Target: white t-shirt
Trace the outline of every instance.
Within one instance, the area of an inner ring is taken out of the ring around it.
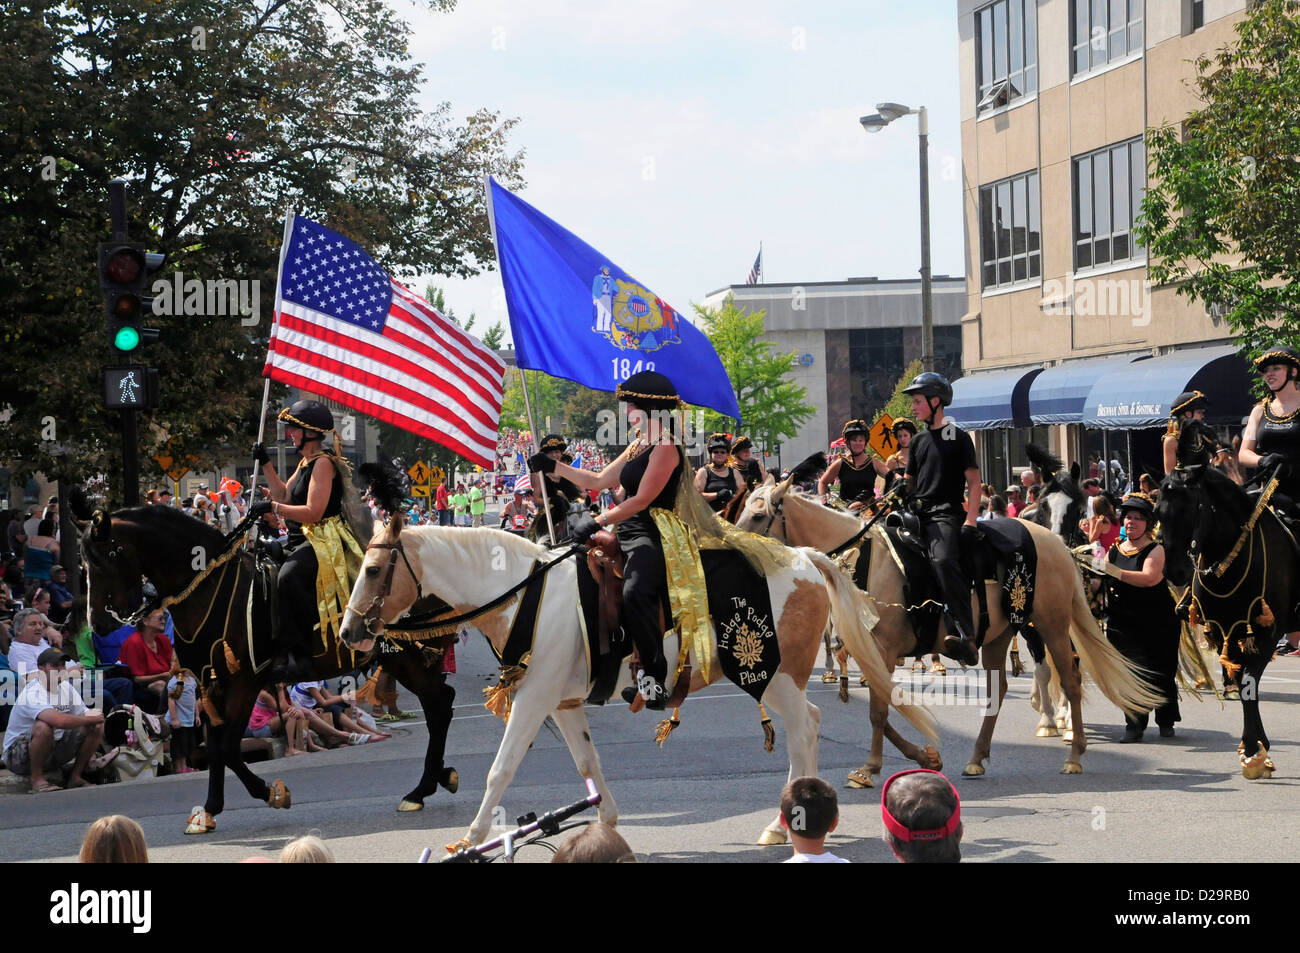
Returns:
[[[21,677],[31,672],[37,671],[37,661],[41,653],[51,647],[43,637],[36,645],[31,645],[12,640],[8,656],[11,669]]]
[[[78,692],[69,681],[59,682],[57,698],[47,691],[41,679],[37,678],[28,683],[20,693],[11,714],[4,740],[3,754],[7,755],[12,744],[31,731],[40,713],[51,708],[67,714],[81,716],[86,714],[87,708]],[[64,729],[55,728],[53,734],[56,741],[62,738]]]
[[[304,709],[316,708],[317,702],[310,692],[313,687],[324,691],[325,681],[296,682],[290,689],[289,696],[292,703]]]
[[[807,854],[796,852],[788,859],[783,863],[849,863],[848,860],[839,857],[828,851],[818,854]]]

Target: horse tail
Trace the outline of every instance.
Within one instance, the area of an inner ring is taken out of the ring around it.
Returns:
[[[1125,657],[1108,641],[1089,607],[1082,574],[1072,566],[1070,570],[1074,582],[1071,609],[1071,628],[1072,640],[1080,661],[1081,670],[1089,676],[1106,698],[1127,714],[1134,714],[1154,710],[1166,700],[1141,677],[1148,672]]]
[[[830,598],[832,623],[837,633],[861,667],[873,693],[882,693],[903,716],[934,743],[938,743],[937,723],[932,713],[923,705],[915,701],[892,680],[892,666],[884,663],[871,631],[879,620],[869,595],[859,589],[831,558],[817,551],[805,548],[801,551],[816,565],[825,580]]]

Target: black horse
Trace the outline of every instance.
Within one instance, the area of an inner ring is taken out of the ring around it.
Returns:
[[[1296,591],[1300,578],[1300,561],[1292,538],[1269,507],[1259,507],[1257,498],[1207,463],[1198,444],[1196,428],[1188,427],[1179,438],[1178,467],[1163,481],[1156,510],[1166,554],[1166,578],[1177,587],[1192,585],[1186,600],[1193,620],[1204,622],[1209,640],[1219,648],[1225,671],[1239,678],[1244,727],[1238,752],[1245,778],[1269,778],[1275,768],[1268,756],[1270,745],[1260,717],[1259,683],[1280,634],[1297,629]]]
[[[1061,459],[1047,450],[1030,443],[1026,447],[1026,455],[1041,477],[1042,483],[1037,507],[1031,520],[1063,538],[1068,546],[1073,547],[1084,544],[1088,541],[1079,529],[1079,523],[1085,511],[1086,496],[1077,484],[1078,464],[1073,465],[1068,473],[1062,473],[1063,463]]]
[[[208,720],[209,787],[205,805],[191,816],[187,833],[205,833],[215,828],[213,817],[224,808],[224,767],[230,767],[252,796],[274,807],[290,807],[290,794],[280,779],[269,786],[246,766],[239,747],[259,691],[270,682],[270,589],[257,581],[253,555],[240,548],[187,593],[204,568],[215,563],[225,544],[219,531],[172,508],[154,505],[90,514],[83,498],[74,493],[73,513],[83,522],[82,549],[88,573],[88,610],[94,631],[109,631],[143,604],[141,577],[147,577],[160,594],[179,599],[170,605],[176,631],[175,648],[180,664],[198,675]],[[441,670],[441,652],[426,642],[379,642],[372,656],[357,656],[340,648],[313,659],[319,678],[328,678],[366,667],[374,660],[417,695],[425,713],[429,735],[423,774],[417,786],[403,798],[398,810],[418,810],[440,784],[454,793],[459,781],[455,771],[443,763],[454,693]]]

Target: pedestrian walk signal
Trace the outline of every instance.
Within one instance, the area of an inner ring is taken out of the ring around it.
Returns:
[[[139,410],[156,408],[158,403],[158,383],[157,370],[148,368],[142,365],[131,365],[104,368],[104,404],[111,409],[122,409]]]

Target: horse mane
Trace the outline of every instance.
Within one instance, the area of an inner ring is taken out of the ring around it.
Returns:
[[[1064,466],[1063,462],[1060,457],[1043,448],[1029,442],[1025,448],[1025,453],[1033,467],[1039,471],[1044,484],[1050,483],[1052,479]]]
[[[219,530],[173,507],[154,504],[147,504],[115,511],[113,518],[134,523],[160,535],[183,536],[187,539],[198,537],[197,542],[212,551],[220,546],[224,536]]]
[[[535,559],[549,552],[547,548],[518,535],[491,527],[445,527],[424,525],[404,528],[401,535],[412,534],[436,540],[455,540],[456,547],[470,550],[473,556],[482,558],[489,564],[497,549],[504,549],[509,556]]]
[[[826,470],[828,465],[824,451],[818,451],[805,459],[795,466],[791,472],[789,479],[792,484],[800,484],[821,473]]]

